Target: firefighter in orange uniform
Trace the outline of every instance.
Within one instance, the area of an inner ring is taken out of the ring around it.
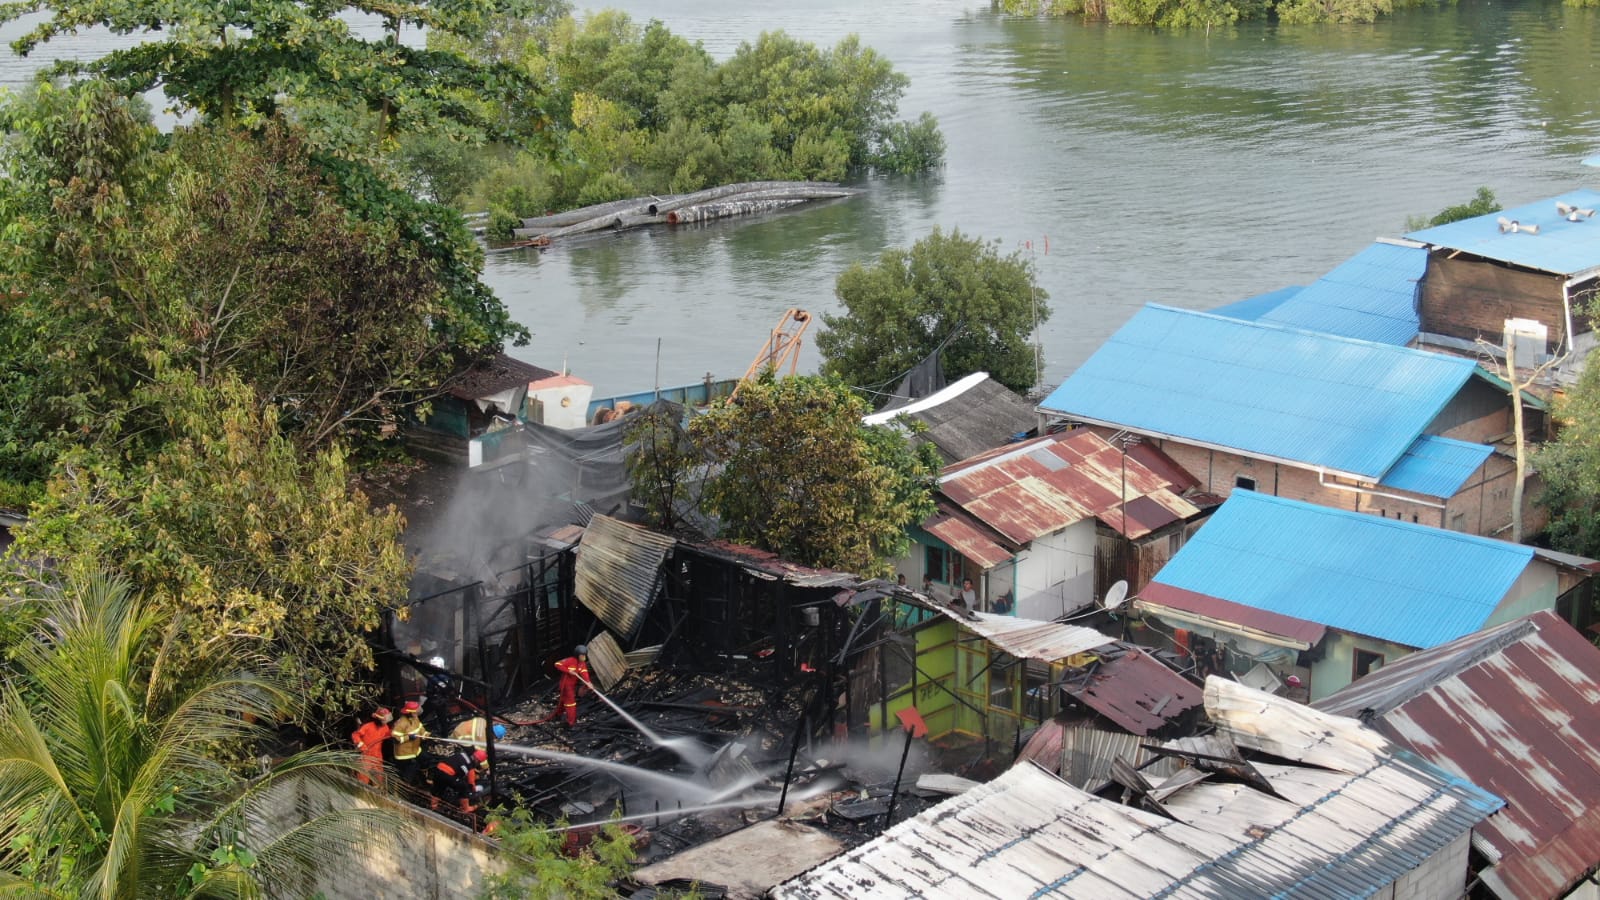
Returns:
[[[558,683],[559,695],[559,705],[554,709],[541,721],[550,722],[558,715],[562,715],[567,728],[575,726],[577,719],[577,698],[580,690],[584,693],[591,692],[591,680],[587,660],[587,646],[580,644],[575,647],[575,655],[564,659],[555,664],[555,668],[561,675]]]
[[[351,738],[356,747],[366,758],[361,769],[357,770],[357,777],[363,784],[382,783],[383,743],[391,737],[390,723],[393,717],[389,709],[379,707],[372,715],[372,720],[364,723],[352,733]]]

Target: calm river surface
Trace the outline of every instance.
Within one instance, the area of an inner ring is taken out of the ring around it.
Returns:
[[[767,29],[828,45],[854,32],[912,79],[900,113],[937,115],[948,143],[946,165],[932,177],[870,179],[861,198],[764,218],[595,239],[547,250],[490,255],[485,277],[535,339],[513,354],[551,368],[566,363],[604,395],[650,388],[658,360],[663,386],[741,374],[785,308],[835,311],[834,278],[848,264],[915,241],[937,226],[956,227],[1032,256],[1055,313],[1043,330],[1045,387],[1059,382],[1142,304],[1151,301],[1202,309],[1317,277],[1379,236],[1400,234],[1407,218],[1469,199],[1478,185],[1490,186],[1508,206],[1600,181],[1580,160],[1600,148],[1600,11],[1566,9],[1556,0],[1504,3],[1467,0],[1435,10],[1411,11],[1374,26],[1283,27],[1255,24],[1222,31],[1177,34],[1001,16],[970,0],[613,0],[638,20],[658,19],[722,59]],[[15,83],[32,62],[0,58],[0,79]],[[801,368],[816,367],[809,344]]]

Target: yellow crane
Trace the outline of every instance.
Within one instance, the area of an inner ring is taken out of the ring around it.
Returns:
[[[734,400],[743,384],[757,377],[763,372],[769,369],[776,373],[787,363],[791,375],[795,373],[803,335],[811,320],[811,315],[805,310],[790,308],[772,330],[766,343],[757,355],[729,397],[730,403]]]

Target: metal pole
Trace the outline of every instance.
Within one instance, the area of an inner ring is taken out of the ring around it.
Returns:
[[[906,735],[901,758],[885,819],[884,830],[886,830],[892,825],[894,812],[897,802],[899,789],[913,738],[913,731],[909,728],[905,728]]]

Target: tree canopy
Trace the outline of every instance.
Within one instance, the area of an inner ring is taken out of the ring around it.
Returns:
[[[545,87],[540,99],[550,125],[524,142],[483,151],[487,170],[475,186],[462,190],[453,175],[459,167],[436,141],[408,141],[406,157],[417,169],[417,182],[461,192],[435,195],[480,209],[496,205],[509,217],[651,193],[682,193],[721,183],[775,179],[838,180],[857,167],[916,173],[939,165],[945,149],[935,121],[927,114],[913,122],[894,120],[908,82],[888,61],[852,36],[825,50],[777,31],[740,46],[729,60],[719,64],[699,45],[675,34],[657,20],[640,25],[621,12],[606,11],[578,19],[551,5],[527,22],[505,21],[478,39],[440,35],[438,44],[482,61],[514,62]],[[518,110],[501,106],[500,116],[514,117]]]
[[[1592,558],[1600,557],[1600,365],[1585,365],[1577,382],[1553,411],[1561,427],[1556,439],[1544,445],[1534,456],[1534,466],[1543,478],[1544,490],[1538,502],[1550,513],[1547,533],[1551,546],[1559,550]]]
[[[454,213],[413,200],[357,162],[320,160],[295,130],[271,123],[247,141],[234,131],[204,126],[160,138],[132,106],[101,82],[63,88],[42,84],[33,96],[4,106],[5,124],[17,136],[0,151],[0,166],[11,180],[0,204],[0,228],[9,240],[0,262],[0,284],[11,299],[0,310],[0,385],[15,413],[0,424],[0,462],[13,479],[38,482],[65,447],[152,433],[129,398],[164,370],[191,370],[204,385],[227,371],[251,386],[259,400],[283,407],[280,424],[306,448],[377,433],[465,359],[527,335],[476,277],[482,257]]]
[[[818,335],[817,344],[824,357],[823,371],[860,388],[887,388],[934,350],[941,350],[945,376],[951,380],[982,370],[1012,389],[1023,393],[1035,385],[1039,360],[1028,338],[1049,316],[1048,296],[1034,282],[1031,263],[1016,252],[1002,257],[996,244],[937,229],[908,249],[890,248],[872,266],[856,263],[838,277],[835,292],[844,307],[841,313],[823,316],[828,330]]]
[[[403,521],[395,510],[373,511],[365,497],[351,489],[343,454],[336,447],[305,457],[281,434],[275,407],[258,403],[250,389],[227,377],[205,386],[192,373],[178,372],[163,376],[135,398],[165,419],[159,448],[143,461],[132,461],[114,446],[66,452],[11,552],[21,558],[57,560],[66,570],[102,565],[145,586],[150,610],[187,623],[164,651],[170,678],[181,680],[200,670],[214,646],[250,642],[256,652],[275,660],[278,673],[304,701],[297,709],[315,714],[348,708],[366,700],[365,676],[373,664],[367,634],[379,625],[384,611],[403,600],[411,567],[399,539]]]
[[[331,811],[269,836],[258,829],[264,799],[278,787],[295,780],[332,784],[342,781],[356,762],[350,752],[316,751],[298,754],[248,779],[228,762],[272,737],[271,723],[295,713],[296,692],[262,674],[260,649],[236,640],[221,639],[181,683],[170,678],[171,638],[193,622],[167,615],[141,601],[128,581],[88,571],[6,598],[0,612],[9,619],[27,605],[38,630],[10,648],[8,674],[0,688],[0,890],[32,896],[124,898],[305,895],[309,875],[343,864],[396,821],[377,810]]]
[[[53,67],[53,73],[95,74],[115,82],[126,96],[160,87],[180,111],[195,111],[224,123],[258,127],[272,119],[282,104],[327,104],[344,110],[366,110],[377,116],[379,133],[451,130],[474,136],[490,125],[462,92],[491,95],[500,90],[513,90],[522,77],[518,68],[478,62],[444,50],[410,46],[400,40],[403,26],[479,39],[499,16],[522,16],[529,8],[519,0],[331,0],[251,0],[223,3],[189,0],[158,4],[143,0],[23,0],[0,6],[0,23],[41,12],[46,15],[11,45],[22,57],[53,39],[101,26],[115,34],[138,34],[148,40],[110,52],[88,63],[66,61]],[[351,17],[376,16],[386,24],[382,38],[364,38],[350,24]]]
[[[703,509],[720,519],[725,537],[766,549],[800,564],[875,575],[886,571],[886,561],[903,553],[909,541],[906,529],[933,512],[931,486],[939,465],[929,444],[914,451],[898,431],[864,426],[860,419],[869,412],[867,405],[840,382],[817,376],[769,377],[742,385],[736,399],[693,419],[688,429],[699,459],[710,461],[703,494]]]

